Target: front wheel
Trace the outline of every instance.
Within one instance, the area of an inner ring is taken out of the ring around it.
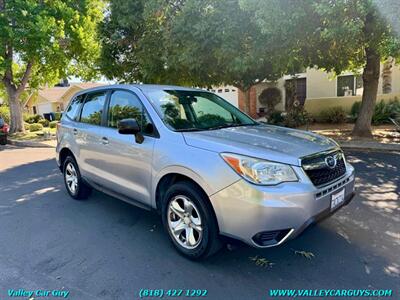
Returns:
[[[221,245],[218,234],[218,226],[210,203],[204,192],[196,185],[190,182],[178,182],[168,189],[163,200],[162,213],[163,223],[168,233],[170,238],[177,250],[185,256],[191,259],[199,259],[208,257],[215,253],[220,249]]]

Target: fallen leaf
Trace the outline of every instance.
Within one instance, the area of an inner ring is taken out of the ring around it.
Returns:
[[[299,255],[304,257],[308,259],[311,259],[315,257],[315,255],[311,252],[297,250],[293,250],[296,255]]]

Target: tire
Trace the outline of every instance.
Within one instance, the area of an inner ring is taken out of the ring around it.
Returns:
[[[222,244],[219,238],[219,232],[217,222],[212,207],[206,194],[194,183],[187,181],[182,181],[171,186],[167,191],[162,202],[162,221],[170,239],[177,250],[186,257],[193,260],[197,260],[206,258],[214,254],[221,248]],[[187,211],[191,211],[191,215],[189,216]],[[175,227],[175,234],[172,232]],[[186,206],[187,210],[182,209]]]
[[[90,194],[92,190],[82,179],[78,166],[75,160],[72,156],[68,156],[65,160],[63,166],[63,172],[64,182],[68,193],[73,199],[80,200],[87,199]],[[74,188],[71,187],[74,186]]]

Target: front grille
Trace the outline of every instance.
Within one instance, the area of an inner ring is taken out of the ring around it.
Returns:
[[[318,154],[311,157],[305,158],[302,159],[302,166],[308,176],[312,182],[316,186],[320,186],[331,182],[345,174],[346,170],[345,162],[344,157],[341,151],[334,151],[336,152],[324,153]],[[325,160],[330,156],[336,160],[336,165],[333,167],[329,167]]]

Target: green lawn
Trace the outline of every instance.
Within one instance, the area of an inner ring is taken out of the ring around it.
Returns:
[[[22,140],[30,140],[43,139],[44,137],[45,132],[50,132],[51,136],[54,137],[56,133],[56,128],[44,128],[44,129],[40,131],[30,132],[28,129],[25,133],[21,133],[11,134],[8,136],[12,139],[24,141]]]

